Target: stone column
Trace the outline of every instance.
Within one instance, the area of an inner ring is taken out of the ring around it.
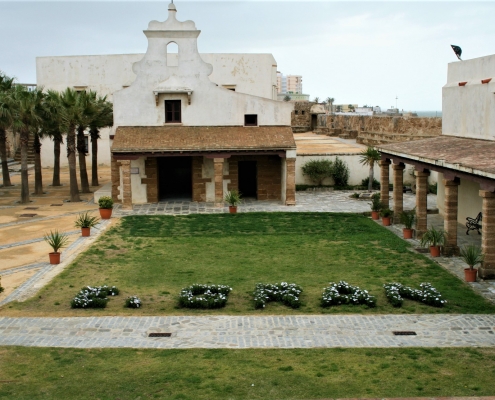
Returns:
[[[285,205],[290,206],[296,204],[295,191],[296,193],[295,186],[295,170],[296,158],[286,158],[286,186]]]
[[[131,161],[129,160],[121,160],[120,162],[122,169],[123,180],[122,197],[122,204],[123,202],[122,210],[132,210],[132,199],[131,176],[131,165],[130,167]]]
[[[415,171],[416,179],[416,236],[420,239],[427,229],[427,198],[428,188],[427,179],[431,172]]]
[[[120,175],[118,162],[112,156],[111,159],[111,184],[112,182],[111,191],[111,196],[115,203],[116,202],[118,201],[119,190],[118,188],[120,184]]]
[[[403,211],[403,172],[406,166],[402,163],[397,164],[393,164],[392,169],[393,167],[393,188],[394,210],[394,217],[393,219],[395,224],[398,224],[400,221],[400,215]]]
[[[495,193],[484,190],[480,190],[479,193],[483,200],[482,207],[482,249],[484,256],[484,260],[481,266],[478,270],[478,274],[482,279],[491,278],[495,278]]]
[[[443,183],[445,188],[444,203],[445,214],[444,217],[444,228],[447,233],[447,240],[444,247],[444,253],[449,256],[455,255],[459,255],[459,248],[457,244],[457,230],[458,208],[458,191],[459,181],[443,179]]]
[[[385,160],[381,160],[379,164],[380,165],[381,173],[380,183],[381,187],[380,192],[380,200],[384,208],[389,208],[389,167],[391,163],[389,159]]]
[[[214,203],[216,207],[223,207],[224,202],[223,201],[224,196],[223,189],[223,178],[224,158],[214,158],[214,173],[215,195],[215,203]]]

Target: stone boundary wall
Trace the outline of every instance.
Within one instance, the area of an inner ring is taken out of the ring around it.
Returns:
[[[360,132],[366,131],[366,132],[413,135],[439,136],[442,132],[442,118],[410,117],[386,116],[359,116],[337,115],[332,116],[327,115],[327,127],[331,129],[354,130]]]

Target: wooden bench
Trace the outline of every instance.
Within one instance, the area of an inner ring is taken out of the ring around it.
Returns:
[[[466,220],[467,220],[466,227],[467,229],[466,234],[468,235],[470,230],[477,230],[478,234],[481,234],[480,231],[482,228],[481,222],[482,218],[482,213],[480,212],[477,216],[476,218],[467,217]]]

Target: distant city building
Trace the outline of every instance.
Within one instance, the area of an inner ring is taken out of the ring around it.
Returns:
[[[277,70],[277,100],[285,100],[287,96],[291,97],[289,101],[309,101],[309,95],[303,94],[302,83],[302,75],[285,75]]]

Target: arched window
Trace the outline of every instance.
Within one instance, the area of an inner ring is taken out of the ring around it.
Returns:
[[[167,46],[167,66],[173,67],[178,66],[178,45],[174,42],[170,42]]]

